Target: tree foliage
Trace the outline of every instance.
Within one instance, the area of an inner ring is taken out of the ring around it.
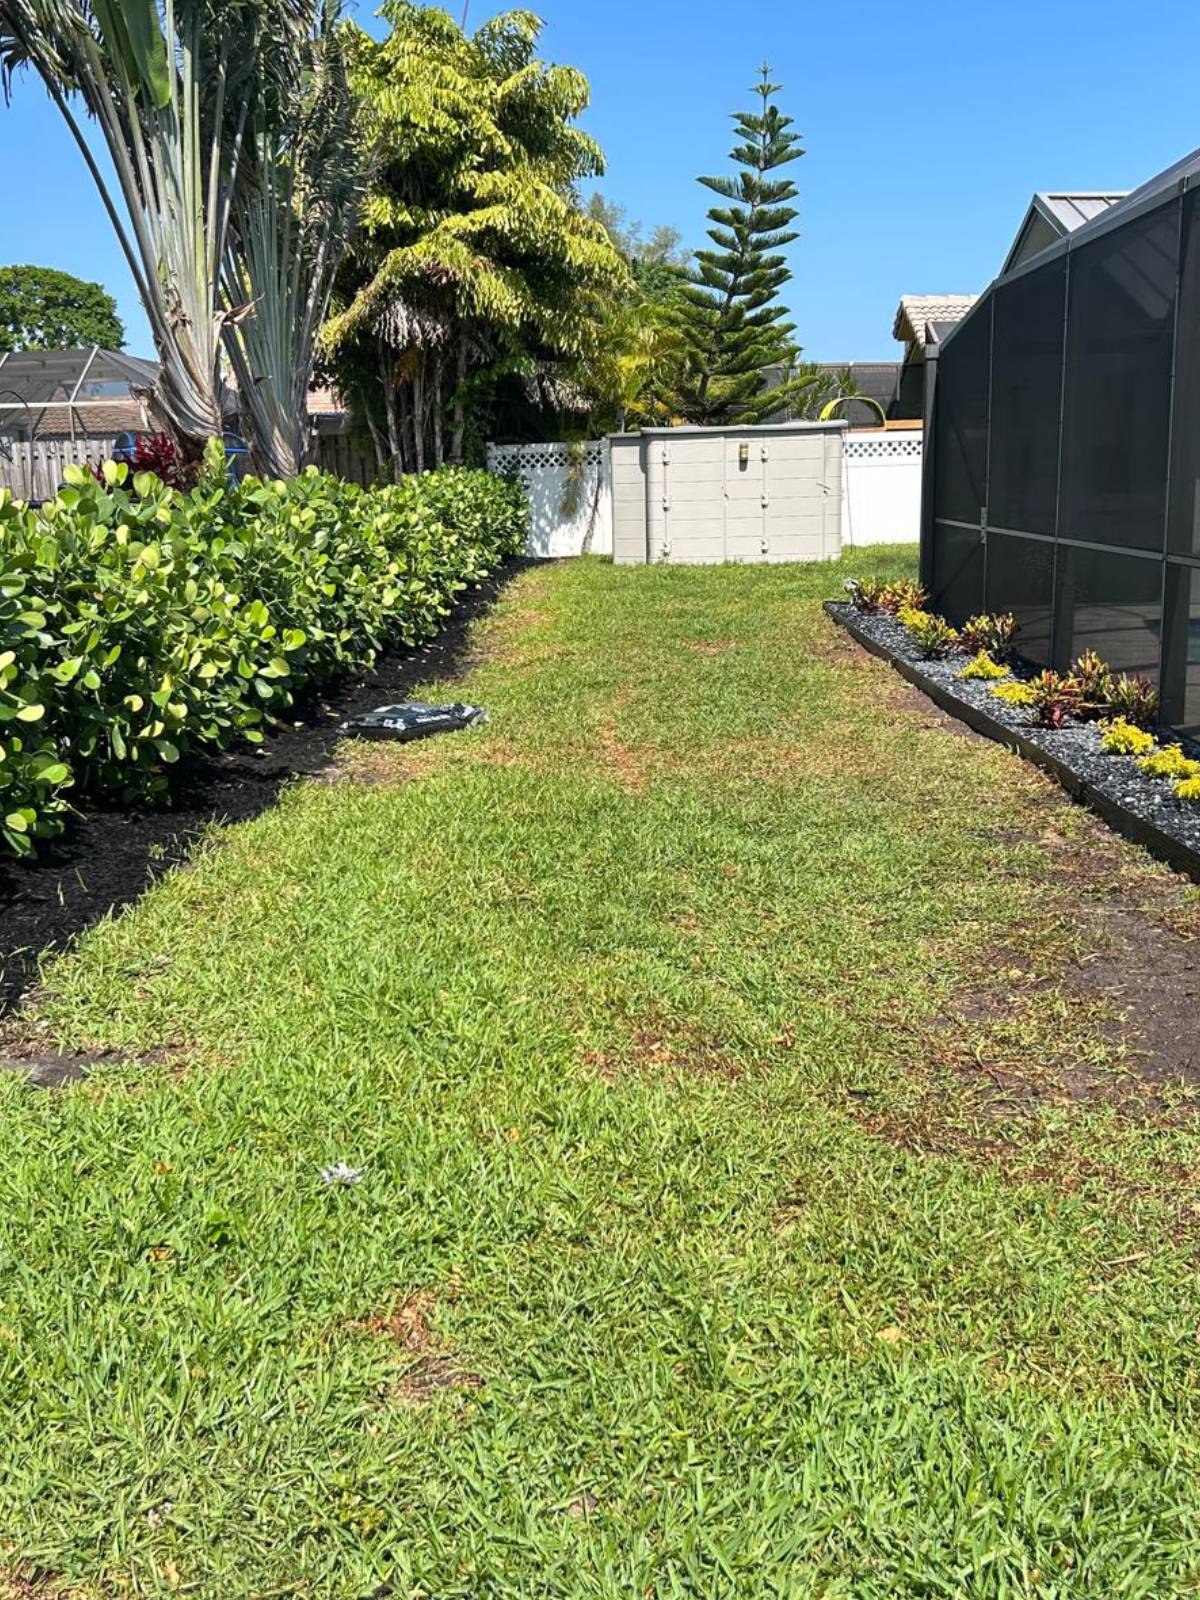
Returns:
[[[783,250],[799,236],[790,226],[798,213],[791,203],[798,191],[789,177],[776,174],[804,154],[791,120],[773,104],[778,90],[764,64],[756,90],[760,109],[735,114],[736,142],[729,156],[739,169],[734,176],[702,176],[699,181],[724,202],[708,211],[710,248],[700,250],[681,294],[680,331],[687,350],[679,376],[676,409],[686,421],[696,423],[756,422],[790,408],[813,386],[810,374],[791,375],[799,353],[792,339],[794,328],[777,296],[790,277]]]
[[[26,265],[0,268],[0,351],[49,350],[98,345],[106,349],[122,349],[125,334],[114,300],[99,283],[85,281],[55,269]]]
[[[590,97],[586,80],[577,70],[537,59],[540,19],[521,9],[503,13],[468,35],[444,12],[400,0],[387,0],[381,11],[391,29],[381,42],[359,33],[352,54],[351,80],[359,100],[363,139],[373,157],[373,173],[359,233],[339,278],[337,309],[326,330],[325,345],[336,383],[372,436],[381,467],[394,474],[465,456],[469,418],[482,425],[505,381],[558,408],[578,408],[582,373],[596,353],[604,299],[629,276],[604,227],[580,209],[574,185],[603,170],[600,149],[575,123]]]
[[[354,155],[346,118],[333,116],[326,99],[320,124],[313,125],[310,80],[338,36],[336,0],[0,0],[0,65],[7,90],[17,67],[35,68],[71,132],[101,196],[145,308],[161,365],[151,402],[191,460],[223,429],[222,345],[228,339],[244,359],[238,374],[251,386],[297,387],[292,364],[305,360],[304,337],[276,340],[240,332],[252,316],[262,327],[296,317],[314,300],[314,325],[322,317],[337,254],[323,242],[336,239]],[[271,410],[249,404],[246,415],[256,456],[267,471],[294,470],[303,440],[303,411],[282,436],[265,425]],[[326,138],[322,160],[301,182],[293,168],[315,148],[317,132],[340,128],[346,132],[341,144]],[[104,175],[77,112],[80,102],[95,124],[113,168],[115,184]],[[269,367],[254,359],[259,346],[271,348]]]

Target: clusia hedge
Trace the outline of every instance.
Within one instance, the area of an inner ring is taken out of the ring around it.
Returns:
[[[522,547],[526,510],[519,488],[484,472],[448,469],[369,491],[311,469],[289,481],[228,483],[216,458],[187,494],[109,461],[100,480],[75,467],[54,501],[33,510],[0,491],[0,852],[29,854],[36,840],[59,833],[70,810],[68,791],[146,802],[166,793],[169,770],[185,752],[256,740],[301,690],[367,664],[385,647],[414,644],[435,632],[454,597]]]

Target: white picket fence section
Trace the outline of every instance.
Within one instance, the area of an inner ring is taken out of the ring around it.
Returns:
[[[919,540],[922,460],[922,429],[850,432],[845,439],[844,454],[842,539],[844,545],[911,542]]]
[[[0,488],[8,488],[17,499],[42,500],[53,498],[63,480],[63,470],[69,464],[84,466],[111,458],[117,435],[22,441],[0,436]]]
[[[585,553],[612,554],[613,544],[612,475],[608,441],[603,439],[582,446],[556,443],[488,447],[487,462],[490,471],[518,476],[530,501],[529,555],[561,558]],[[842,539],[844,546],[919,541],[922,457],[922,429],[902,429],[851,431],[844,440]]]
[[[527,554],[543,557],[564,557],[590,553],[612,555],[613,545],[611,466],[607,441],[592,441],[582,444],[546,443],[487,447],[488,470],[520,479],[531,505]]]

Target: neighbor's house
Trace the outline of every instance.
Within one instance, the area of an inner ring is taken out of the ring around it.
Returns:
[[[95,347],[61,350],[0,353],[0,434],[12,440],[56,440],[111,439],[125,432],[136,434],[157,431],[144,398],[158,375],[158,363],[119,352]],[[309,421],[324,434],[345,426],[346,409],[333,390],[315,387],[309,394]]]
[[[1012,611],[1020,623],[1019,645],[1029,662],[1064,669],[1084,650],[1093,649],[1116,670],[1144,675],[1160,689],[1166,726],[1200,735],[1200,328],[1200,150],[1127,195],[1038,195],[999,276],[938,350],[925,472],[922,562],[937,608],[955,622],[977,611]]]
[[[904,346],[904,352],[897,379],[897,414],[918,421],[924,416],[925,365],[927,352],[967,315],[978,297],[972,294],[902,295],[893,323],[892,336]]]
[[[1126,197],[1127,191],[1077,192],[1042,192],[1035,194],[1001,269],[1001,276],[1011,273],[1044,250],[1099,216]]]
[[[112,439],[123,432],[145,432],[149,426],[147,410],[139,394],[149,388],[157,374],[157,364],[119,352],[94,347],[64,350],[8,352],[0,354],[0,436],[16,441],[97,438]]]

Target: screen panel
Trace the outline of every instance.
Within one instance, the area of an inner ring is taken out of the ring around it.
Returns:
[[[1053,600],[1055,565],[1055,543],[1049,540],[1019,538],[990,531],[987,540],[986,583],[986,610],[990,612],[1012,612],[1019,628],[1015,646],[1022,657],[1038,666],[1049,666],[1052,654]]]
[[[983,610],[983,545],[979,531],[936,523],[934,527],[932,572],[933,608],[956,625]]]
[[[1067,264],[1065,255],[1042,269],[997,288],[994,298],[992,356],[992,386],[988,480],[988,520],[990,526],[1053,535],[1056,523]]]
[[[1193,737],[1200,737],[1200,569],[1168,563],[1166,571],[1162,687],[1162,719],[1165,724]]]
[[[1166,484],[1180,201],[1174,201],[1070,252],[1059,531],[1061,536],[1107,544],[1162,550],[1165,539]]]
[[[1144,676],[1158,683],[1162,613],[1162,561],[1109,550],[1084,549],[1059,543],[1057,573],[1055,663],[1065,669],[1076,656],[1093,649],[1116,671]]]
[[[1200,414],[1200,190],[1188,190],[1183,201],[1182,247],[1177,318],[1170,497],[1168,525],[1168,549],[1175,553],[1200,556],[1200,426],[1196,425]]]
[[[956,332],[939,354],[934,409],[934,519],[966,522],[978,526],[986,497],[987,437],[990,372],[990,346],[991,304],[976,311]]]

